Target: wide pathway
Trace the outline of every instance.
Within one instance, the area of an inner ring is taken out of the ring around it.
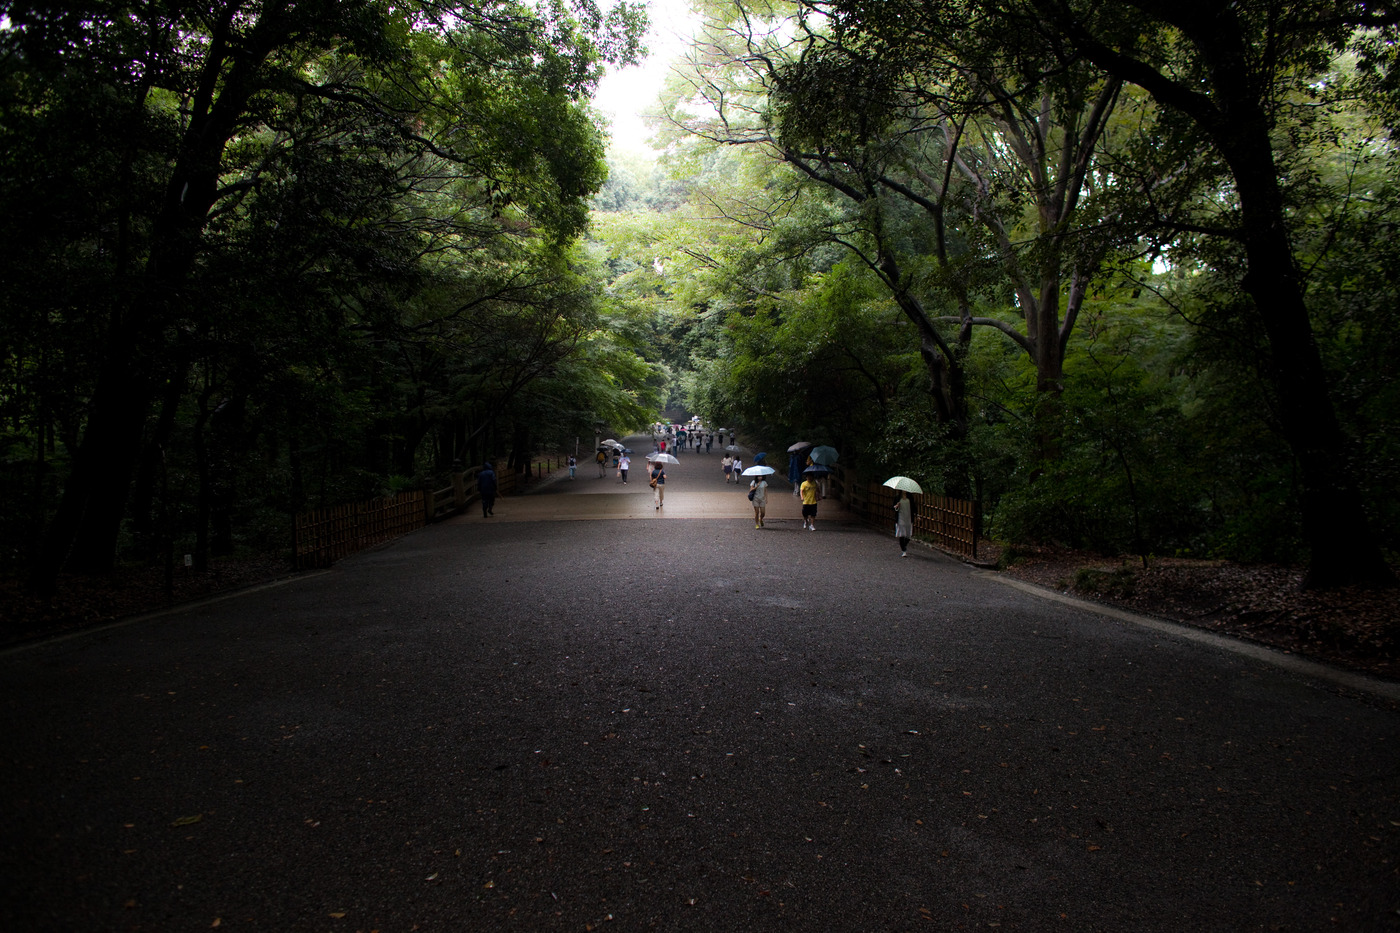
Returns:
[[[634,435],[620,440],[633,450],[632,467],[626,485],[610,466],[601,477],[595,463],[586,459],[577,467],[575,479],[569,480],[566,469],[550,474],[526,495],[500,498],[489,521],[558,521],[612,519],[749,519],[752,528],[753,507],[746,497],[751,476],[726,483],[721,465],[724,453],[717,445],[708,453],[689,450],[676,456],[680,463],[667,465],[667,486],[663,508],[655,509],[644,457],[652,451],[652,438]],[[769,452],[766,464],[778,471],[770,480],[769,499],[765,529],[801,530],[800,504],[786,478],[788,455],[785,451]],[[848,524],[859,520],[833,499],[819,503],[818,527],[830,522]],[[746,468],[754,466],[752,456],[759,451],[738,444]],[[483,521],[479,508],[456,521]]]
[[[682,454],[674,501],[714,480],[724,518],[658,516],[646,490],[588,476],[500,502],[494,516],[437,525],[289,583],[1,655],[0,930],[523,931],[1400,930],[1400,715],[1391,702],[1286,671],[1276,664],[1025,592],[926,549],[901,559],[890,535],[837,519],[804,533],[794,517],[754,530],[744,495]],[[624,512],[596,521],[543,521],[572,499],[588,510],[615,498]]]

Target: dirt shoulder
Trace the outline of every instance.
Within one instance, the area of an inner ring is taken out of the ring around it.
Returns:
[[[1303,568],[1183,559],[1150,559],[1145,568],[1138,558],[1116,558],[1065,550],[1018,548],[1001,573],[1060,592],[1255,642],[1364,673],[1400,681],[1400,590],[1353,588],[1313,592],[1300,590]],[[1000,549],[992,548],[991,560],[1000,556]]]

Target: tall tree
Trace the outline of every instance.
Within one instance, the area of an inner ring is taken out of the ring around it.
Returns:
[[[5,4],[6,111],[38,121],[55,106],[55,89],[86,90],[106,98],[119,126],[150,128],[92,144],[122,166],[132,150],[141,152],[147,201],[124,199],[111,212],[113,286],[107,311],[93,316],[104,335],[91,400],[60,508],[48,530],[34,579],[50,588],[61,565],[98,570],[109,565],[152,403],[182,385],[191,365],[190,338],[207,312],[195,287],[196,273],[210,253],[211,225],[234,214],[263,180],[262,170],[293,148],[297,133],[276,125],[276,115],[316,109],[286,106],[286,101],[318,101],[358,112],[366,121],[366,137],[392,138],[400,160],[429,158],[480,180],[499,224],[520,221],[561,242],[581,229],[588,198],[601,182],[598,145],[559,132],[561,108],[575,107],[597,79],[600,57],[625,58],[635,53],[641,25],[640,5],[623,3],[606,13],[590,0],[534,8],[496,0],[467,4],[429,1],[390,6],[372,0],[195,4],[14,2]],[[501,106],[501,96],[488,93],[493,83],[518,89],[530,106]]]
[[[1247,265],[1241,285],[1253,300],[1259,324],[1268,338],[1270,382],[1281,412],[1281,427],[1300,469],[1303,523],[1310,554],[1307,586],[1390,581],[1392,576],[1367,525],[1307,309],[1305,281],[1297,263],[1286,212],[1275,140],[1281,125],[1292,118],[1292,103],[1309,95],[1310,86],[1339,52],[1356,45],[1364,56],[1376,46],[1361,43],[1367,29],[1395,33],[1400,13],[1388,5],[1327,0],[1255,0],[1226,4],[1201,0],[1130,0],[1116,5],[1077,0],[1002,0],[990,3],[872,3],[865,0],[837,0],[811,4],[831,14],[840,28],[880,36],[886,44],[897,44],[912,31],[929,34],[972,15],[1003,28],[1009,38],[1033,32],[1053,44],[1067,69],[1087,61],[1107,74],[1145,89],[1161,106],[1188,119],[1228,168],[1231,192],[1239,207],[1233,223],[1214,232],[1240,242]]]

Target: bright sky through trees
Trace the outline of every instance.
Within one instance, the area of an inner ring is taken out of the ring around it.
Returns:
[[[610,123],[610,149],[649,156],[654,153],[646,141],[650,134],[641,115],[653,105],[672,64],[683,55],[699,18],[689,10],[687,0],[650,0],[647,4],[651,25],[644,41],[649,53],[641,65],[618,69],[611,66],[599,86],[594,106]]]

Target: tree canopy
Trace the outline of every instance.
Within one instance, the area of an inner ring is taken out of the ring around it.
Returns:
[[[528,391],[585,354],[622,353],[602,346],[604,302],[575,243],[586,226],[590,199],[606,179],[601,135],[586,104],[604,63],[634,58],[645,21],[640,4],[550,3],[268,3],[7,3],[0,93],[5,302],[6,458],[33,470],[35,484],[61,479],[61,496],[50,518],[44,496],[30,502],[30,526],[48,526],[34,565],[40,586],[50,586],[60,567],[107,568],[127,533],[155,544],[192,497],[202,541],[211,522],[228,527],[230,508],[296,508],[505,448],[500,437],[581,427],[535,416]],[[637,415],[611,397],[638,389],[626,366],[620,383],[599,387],[598,406]],[[289,472],[292,482],[257,502],[237,493]],[[235,462],[233,451],[258,450],[262,463]]]
[[[1400,115],[1395,53],[1400,14],[1372,3],[1301,0],[1082,2],[1078,0],[704,0],[704,29],[660,95],[657,162],[612,155],[588,101],[604,67],[642,55],[643,4],[596,1],[87,3],[0,3],[0,530],[11,562],[51,588],[61,569],[103,571],[119,556],[166,560],[177,539],[198,557],[278,544],[295,510],[411,487],[458,465],[563,448],[601,422],[623,432],[676,407],[740,427],[772,449],[798,436],[839,446],[851,471],[904,473],[939,491],[978,500],[996,536],[1125,552],[1308,562],[1311,586],[1387,582],[1400,534],[1395,306],[1400,187],[1393,133]]]

